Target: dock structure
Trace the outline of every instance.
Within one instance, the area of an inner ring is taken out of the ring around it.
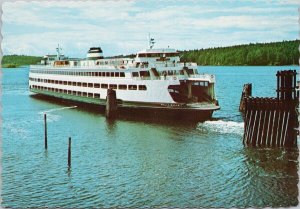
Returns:
[[[299,123],[297,114],[297,108],[299,104],[299,98],[296,91],[296,71],[289,70],[287,71],[277,71],[277,98],[248,97],[244,97],[244,132],[243,141],[244,145],[251,146],[287,147],[292,147],[297,145],[297,130]]]

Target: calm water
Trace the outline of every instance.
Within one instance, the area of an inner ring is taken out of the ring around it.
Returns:
[[[253,96],[275,96],[276,80],[276,71],[280,69],[291,69],[291,67],[202,67],[201,71],[215,74],[217,79],[216,93],[222,109],[214,113],[212,121],[196,124],[183,124],[179,122],[164,122],[130,117],[108,122],[101,113],[76,107],[67,103],[57,103],[32,97],[28,90],[28,68],[10,69],[2,69],[2,206],[18,208],[31,207],[67,207],[71,208],[106,207],[230,207],[294,206],[298,204],[298,173],[298,149],[286,150],[287,149],[244,148],[242,144],[243,126],[242,118],[238,110],[243,83],[253,83]],[[48,151],[44,151],[43,112],[48,114]],[[68,136],[72,136],[72,168],[68,172],[67,165]]]

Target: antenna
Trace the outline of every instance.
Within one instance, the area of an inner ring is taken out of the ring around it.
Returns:
[[[57,55],[57,60],[60,60],[60,50],[62,50],[62,48],[60,48],[59,43],[57,49],[56,47]]]
[[[155,42],[153,37],[152,39],[150,36],[150,33],[148,34],[149,40],[149,48],[152,49],[154,45]]]

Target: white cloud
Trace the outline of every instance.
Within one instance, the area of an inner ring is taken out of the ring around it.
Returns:
[[[3,4],[3,25],[2,32],[4,36],[2,47],[4,54],[30,54],[41,55],[54,52],[57,43],[62,44],[66,54],[74,56],[83,56],[88,48],[93,45],[103,45],[105,55],[134,53],[138,50],[147,46],[147,36],[150,31],[158,41],[157,46],[162,47],[170,46],[180,49],[189,49],[254,42],[260,42],[295,39],[298,35],[298,18],[297,7],[280,5],[271,1],[266,6],[254,3],[245,5],[238,3],[233,8],[227,7],[225,1],[214,4],[205,4],[206,1],[181,1],[179,5],[178,1],[159,2],[163,5],[153,2],[153,8],[147,8],[139,5],[140,1],[123,1],[78,1],[26,2],[8,2]],[[290,0],[286,5],[291,5],[295,2]],[[238,2],[233,0],[231,4]]]
[[[300,6],[300,4],[299,0],[278,0],[276,3],[283,5],[295,5],[298,6],[296,5]]]
[[[209,28],[238,28],[251,30],[282,29],[290,29],[291,26],[297,27],[297,17],[289,16],[281,16],[280,18],[276,19],[276,17],[272,16],[256,16],[241,15],[237,16],[220,16],[215,18],[209,19],[205,19],[183,20],[184,22],[188,22],[196,27]]]

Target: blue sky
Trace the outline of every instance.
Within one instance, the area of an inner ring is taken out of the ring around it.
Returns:
[[[18,54],[35,55],[54,54],[58,43],[63,49],[63,53],[71,57],[84,57],[90,46],[101,46],[105,56],[134,53],[148,46],[148,32],[156,39],[156,47],[169,47],[181,50],[196,49],[261,42],[270,42],[286,40],[296,40],[299,36],[298,9],[300,5],[298,0],[245,0],[241,1],[235,0],[168,0],[163,1],[145,0],[105,0],[101,1],[50,1],[28,2],[20,1],[3,3],[2,30],[3,39],[1,45],[3,54]]]

